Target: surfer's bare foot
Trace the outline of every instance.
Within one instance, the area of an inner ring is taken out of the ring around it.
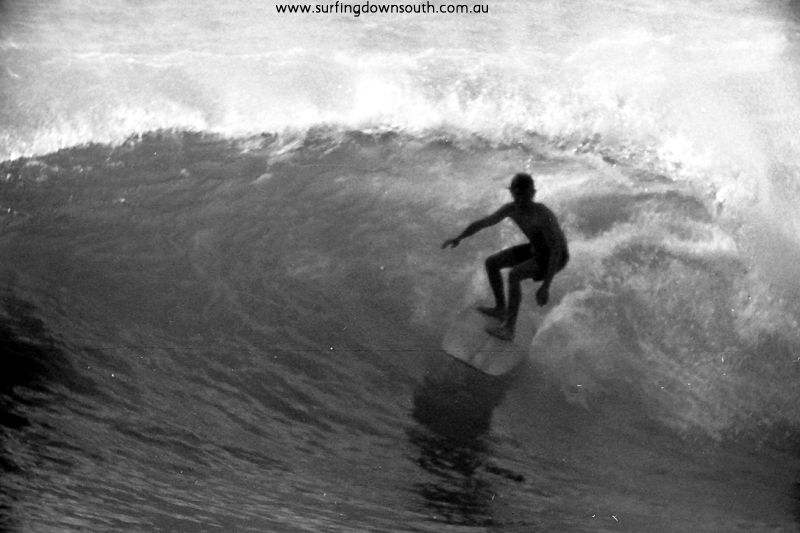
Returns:
[[[496,319],[503,320],[506,314],[506,310],[502,308],[480,306],[476,309],[485,315]]]
[[[489,334],[498,338],[505,341],[512,341],[514,337],[514,331],[510,327],[503,325],[500,326],[488,327],[487,326],[486,330]]]

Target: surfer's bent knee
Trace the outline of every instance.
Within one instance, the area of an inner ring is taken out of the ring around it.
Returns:
[[[501,263],[499,259],[500,254],[496,253],[486,258],[484,263],[487,270],[500,270],[502,267]]]

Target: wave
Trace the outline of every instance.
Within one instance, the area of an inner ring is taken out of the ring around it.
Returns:
[[[209,39],[205,10],[176,20],[171,5],[121,8],[132,21],[170,28],[147,42],[125,28],[115,39],[108,38],[106,12],[79,5],[77,19],[44,4],[9,11],[11,32],[0,49],[6,69],[0,75],[5,105],[0,110],[0,155],[4,194],[0,209],[0,227],[10,238],[65,219],[82,221],[65,245],[50,244],[76,258],[68,285],[94,291],[80,281],[86,264],[111,278],[103,255],[85,244],[83,231],[106,224],[128,230],[130,223],[152,238],[127,249],[127,233],[111,234],[106,246],[134,265],[147,258],[179,286],[177,271],[194,278],[198,296],[176,291],[173,306],[188,301],[206,311],[175,320],[187,339],[220,318],[217,305],[233,313],[235,326],[299,340],[306,333],[258,324],[258,306],[275,300],[306,321],[320,293],[336,310],[369,308],[358,338],[369,345],[372,328],[403,344],[387,321],[407,325],[429,340],[439,336],[451,311],[487,295],[481,259],[499,246],[518,242],[513,228],[499,228],[493,239],[481,235],[463,255],[434,253],[441,239],[504,202],[507,177],[524,169],[541,181],[542,199],[559,213],[571,240],[572,263],[560,277],[551,313],[525,307],[526,317],[541,327],[530,356],[567,394],[590,407],[611,398],[635,397],[650,414],[682,432],[695,428],[716,436],[799,420],[793,384],[797,374],[797,279],[800,179],[792,127],[800,115],[793,75],[796,71],[791,26],[769,9],[687,4],[668,16],[658,6],[498,4],[497,26],[470,21],[454,34],[448,18],[427,19],[408,25],[382,20],[308,20],[307,40],[298,42],[294,25],[263,16],[258,24],[233,2]],[[130,316],[145,317],[147,304],[96,296],[98,309],[120,306]],[[65,41],[37,22],[43,14],[59,16],[75,36]],[[131,269],[129,283],[162,294],[169,288]],[[62,275],[33,264],[26,267],[54,280]],[[169,321],[171,307],[158,303],[154,315]],[[281,281],[298,293],[314,295],[296,299],[281,292]],[[43,247],[26,253],[50,258],[52,251]]]
[[[800,50],[792,8],[754,0],[727,2],[537,2],[495,1],[484,18],[275,17],[273,4],[239,0],[188,9],[183,1],[57,4],[34,0],[4,4],[0,59],[0,342],[15,364],[0,380],[4,449],[0,490],[34,505],[4,506],[8,527],[72,517],[101,531],[112,521],[192,529],[199,521],[274,530],[314,524],[351,531],[354,519],[395,531],[399,522],[425,532],[449,524],[581,530],[588,520],[646,530],[676,527],[674,516],[705,516],[711,530],[791,528],[786,503],[800,435],[800,286],[796,274],[800,253],[797,79]],[[571,261],[553,284],[549,306],[535,306],[532,283],[525,283],[519,328],[536,328],[525,363],[499,381],[472,371],[440,351],[441,338],[458,310],[489,298],[484,257],[522,239],[509,223],[481,231],[454,250],[440,250],[441,242],[508,200],[508,180],[522,170],[536,178],[539,199],[556,212],[570,241]]]
[[[560,16],[575,13],[545,13],[530,6],[541,34],[527,35],[533,45],[523,47],[508,36],[494,46],[479,51],[465,41],[421,43],[391,51],[380,46],[370,50],[340,38],[333,49],[312,39],[304,46],[269,47],[234,38],[230,47],[214,51],[202,40],[187,39],[187,46],[177,51],[169,39],[150,49],[137,41],[102,47],[92,41],[73,50],[40,53],[35,47],[18,43],[3,50],[9,68],[3,80],[6,96],[0,138],[0,159],[28,157],[93,142],[119,144],[131,136],[161,130],[203,132],[234,138],[262,133],[279,134],[329,127],[346,131],[383,129],[414,136],[440,130],[468,132],[496,142],[511,143],[534,133],[549,138],[583,141],[598,136],[608,145],[652,150],[680,165],[734,164],[748,171],[763,161],[758,149],[765,124],[771,129],[777,112],[797,118],[796,97],[786,76],[785,41],[780,24],[757,18],[746,41],[739,37],[732,17],[705,36],[716,45],[698,49],[696,37],[677,25],[673,28],[683,40],[636,23],[606,28],[606,34],[591,26],[585,35],[565,34]],[[367,39],[370,31],[356,32],[352,40]],[[739,54],[735,65],[728,60],[733,47]],[[550,41],[561,38],[568,44],[559,48]],[[429,20],[430,32],[438,29],[434,20]],[[779,140],[779,130],[767,136]],[[132,18],[143,14],[131,9]]]
[[[281,382],[319,366],[318,352],[352,353],[350,370],[372,382],[386,372],[414,377],[406,365],[437,352],[439,339],[454,311],[489,295],[481,265],[485,255],[520,240],[513,228],[504,226],[474,237],[455,252],[438,251],[441,241],[506,200],[505,185],[514,171],[529,170],[536,177],[542,200],[558,213],[569,237],[573,261],[554,283],[552,304],[542,311],[526,296],[521,318],[540,328],[530,348],[530,363],[561,395],[589,409],[608,413],[625,404],[683,434],[759,437],[769,427],[800,427],[797,397],[798,305],[774,289],[774,277],[752,258],[745,210],[719,206],[717,196],[684,180],[613,161],[602,151],[565,150],[545,141],[496,147],[479,138],[317,130],[301,136],[262,136],[232,141],[196,134],[147,135],[117,148],[99,145],[3,165],[9,214],[3,227],[14,243],[11,256],[38,258],[28,266],[22,258],[7,264],[16,273],[35,272],[42,287],[65,282],[68,293],[80,294],[81,309],[100,323],[117,316],[141,346],[163,345],[163,338],[185,339],[192,347],[213,332],[234,345],[245,343],[246,352],[292,353]],[[95,331],[99,326],[61,316],[59,332]],[[183,372],[185,345],[170,339],[174,371]],[[58,218],[62,229],[55,242],[35,231],[54,224]],[[306,402],[339,403],[339,397],[320,392],[327,400],[304,397]],[[380,362],[389,349],[398,354],[387,369]],[[84,283],[86,272],[97,272],[105,282]],[[59,256],[57,270],[47,268],[51,255]],[[114,274],[105,263],[114,256]]]

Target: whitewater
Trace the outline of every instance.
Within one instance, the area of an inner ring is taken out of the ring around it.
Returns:
[[[0,4],[0,334],[4,364],[0,385],[0,529],[15,532],[74,531],[464,532],[469,531],[791,532],[800,530],[800,238],[800,143],[800,13],[791,2],[492,2],[467,13],[280,13],[275,2],[54,2],[14,0]],[[538,198],[557,214],[570,243],[571,262],[554,280],[548,306],[536,307],[534,283],[526,282],[519,326],[536,329],[523,364],[501,379],[479,374],[441,351],[441,340],[457,312],[491,297],[482,264],[487,255],[523,240],[510,222],[485,230],[449,251],[441,243],[510,200],[507,183],[519,171],[535,178]]]

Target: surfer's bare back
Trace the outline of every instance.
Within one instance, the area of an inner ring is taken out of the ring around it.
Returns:
[[[533,201],[536,191],[533,180],[529,174],[520,173],[513,176],[509,189],[514,200],[504,205],[491,215],[473,222],[459,235],[444,242],[442,248],[455,248],[464,239],[507,218],[511,218],[528,239],[530,243],[517,245],[503,250],[487,258],[484,264],[495,300],[495,307],[479,307],[480,312],[503,321],[501,325],[486,329],[490,334],[509,341],[513,339],[516,321],[521,301],[521,283],[525,278],[543,282],[536,293],[536,301],[541,306],[546,305],[549,299],[549,289],[555,274],[565,267],[569,259],[567,240],[554,213],[544,205]],[[502,268],[511,268],[508,277],[509,286],[508,307],[506,303],[501,272]]]

